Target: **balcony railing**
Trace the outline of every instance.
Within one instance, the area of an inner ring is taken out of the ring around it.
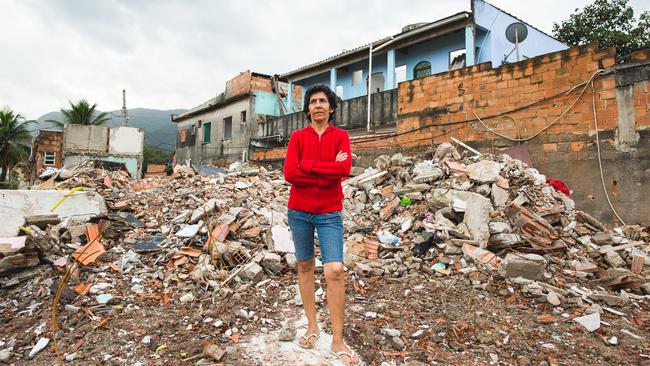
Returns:
[[[350,130],[364,128],[367,126],[367,97],[363,96],[346,100],[340,102],[335,112],[333,124],[338,127]],[[398,108],[397,104],[398,92],[397,88],[386,91],[372,94],[371,117],[371,128],[385,127],[396,124],[397,119],[397,114]],[[293,131],[301,129],[307,126],[309,122],[305,114],[302,111],[268,119],[266,122],[261,122],[261,137],[279,136],[283,139],[287,141]]]

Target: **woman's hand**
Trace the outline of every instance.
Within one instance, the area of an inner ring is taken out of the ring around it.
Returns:
[[[348,154],[346,152],[340,151],[337,155],[335,159],[336,162],[342,162],[348,159]]]

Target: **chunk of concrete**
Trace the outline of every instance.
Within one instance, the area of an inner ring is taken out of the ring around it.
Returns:
[[[459,160],[461,157],[456,148],[450,143],[442,143],[437,147],[435,152],[434,157],[438,159],[441,159],[447,156],[447,155],[451,156],[454,160]]]
[[[482,160],[480,162],[468,165],[466,168],[468,170],[470,179],[482,183],[489,183],[496,182],[499,178],[501,168],[499,163],[493,161],[487,160]]]
[[[431,191],[431,195],[429,201],[433,206],[441,208],[446,207],[451,207],[455,199],[466,203],[466,208],[463,221],[474,241],[478,242],[481,248],[487,247],[488,241],[490,236],[488,224],[493,207],[489,199],[476,193],[464,191],[436,188]]]
[[[505,247],[509,247],[523,242],[523,239],[521,235],[513,233],[499,233],[501,234],[492,235],[489,240],[490,247],[498,247],[500,248]]]
[[[511,231],[511,227],[509,223],[505,222],[493,221],[488,224],[490,234],[494,234],[507,233]]]
[[[626,266],[626,263],[618,253],[614,251],[610,251],[605,254],[604,257],[605,262],[609,264],[609,265],[613,267],[618,268]]]
[[[247,281],[258,282],[263,278],[264,274],[262,267],[258,264],[254,262],[249,262],[239,274],[240,278]]]
[[[561,302],[559,295],[552,291],[549,291],[548,295],[547,296],[547,302],[554,306],[558,306],[562,303]]]
[[[418,183],[422,182],[433,181],[440,179],[444,174],[441,168],[437,167],[432,160],[425,160],[416,164],[413,170],[415,176],[414,181]]]
[[[107,208],[104,200],[97,192],[87,189],[73,193],[69,196],[52,212],[50,211],[70,191],[46,190],[0,190],[0,223],[0,237],[11,237],[19,235],[19,227],[25,223],[25,217],[29,216],[57,214],[63,220],[72,217],[75,221],[84,222],[93,217],[107,214]]]
[[[189,225],[182,229],[178,231],[175,235],[179,237],[183,237],[188,238],[194,237],[198,232],[200,228],[200,224],[195,224],[193,225]]]
[[[587,315],[575,318],[573,320],[582,326],[590,332],[594,332],[596,330],[600,328],[601,321],[600,320],[600,313],[594,311],[594,313]]]
[[[193,224],[197,222],[207,214],[215,209],[217,205],[217,200],[213,198],[200,207],[194,210],[191,217],[190,222],[191,223]]]
[[[491,190],[492,200],[495,206],[500,207],[505,207],[506,204],[509,198],[509,196],[508,191],[505,190],[499,187],[495,184],[492,184]]]
[[[543,273],[546,263],[546,261],[541,255],[534,254],[508,253],[500,265],[499,272],[503,277],[515,278],[513,277],[522,277],[533,280],[541,279],[543,277]]]
[[[266,268],[274,273],[279,273],[283,270],[284,266],[282,264],[282,257],[276,253],[269,252],[265,252],[262,259],[261,263],[262,267]]]
[[[289,253],[295,253],[295,249],[291,233],[288,227],[281,225],[275,225],[271,228],[273,248],[270,249],[278,252]]]

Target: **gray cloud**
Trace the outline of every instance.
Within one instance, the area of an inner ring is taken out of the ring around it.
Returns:
[[[68,100],[87,98],[104,110],[119,109],[121,102],[121,88],[127,88],[129,108],[144,107],[166,109],[192,107],[224,89],[225,82],[246,69],[269,74],[285,72],[398,32],[406,24],[435,20],[469,8],[469,1],[444,1],[416,0],[400,3],[378,0],[370,2],[355,0],[333,0],[328,2],[288,1],[136,0],[0,0],[0,23],[3,27],[0,37],[0,105],[6,104],[31,118],[65,106]],[[553,0],[534,6],[530,2],[510,0],[493,0],[495,5],[550,33],[553,22],[568,18],[570,13],[586,4],[588,0],[565,1]],[[638,12],[649,9],[643,0],[631,2]]]

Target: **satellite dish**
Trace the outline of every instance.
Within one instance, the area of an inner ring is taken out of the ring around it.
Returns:
[[[506,27],[505,35],[508,41],[515,44],[516,55],[517,63],[519,60],[519,43],[523,42],[526,38],[528,33],[526,25],[520,22],[515,22]],[[511,51],[506,58],[512,53]]]
[[[523,42],[526,39],[528,31],[526,25],[520,22],[516,22],[511,24],[506,28],[505,35],[509,42],[514,43],[514,44]]]

